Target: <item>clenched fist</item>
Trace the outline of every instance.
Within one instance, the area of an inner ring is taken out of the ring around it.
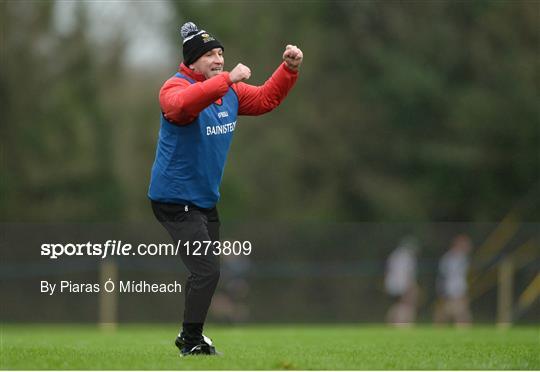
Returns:
[[[234,83],[240,82],[240,81],[249,79],[251,75],[251,70],[246,66],[240,63],[229,73],[229,76],[230,80]]]
[[[293,45],[287,45],[285,50],[283,54],[283,59],[286,63],[289,68],[296,71],[302,62],[303,58],[303,54],[302,52],[297,46]]]

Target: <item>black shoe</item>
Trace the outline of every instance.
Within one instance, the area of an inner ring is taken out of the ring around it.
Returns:
[[[203,339],[201,339],[198,343],[194,344],[188,344],[182,336],[178,336],[175,341],[175,345],[179,348],[181,356],[198,355],[223,355],[217,351],[213,345],[212,341],[207,337],[203,335]]]

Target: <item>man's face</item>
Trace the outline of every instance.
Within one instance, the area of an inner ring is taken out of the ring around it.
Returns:
[[[222,72],[224,63],[223,52],[222,48],[214,48],[204,54],[192,64],[190,65],[194,70],[196,72],[202,73],[207,79],[212,77]]]

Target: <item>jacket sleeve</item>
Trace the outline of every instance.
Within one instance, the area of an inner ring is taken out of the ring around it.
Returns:
[[[160,106],[165,118],[173,123],[180,125],[185,125],[195,120],[199,113],[215,101],[224,96],[232,83],[230,79],[227,71],[204,81],[191,84],[185,79],[177,77],[172,77],[166,81],[160,90],[159,95]]]
[[[269,79],[261,86],[254,86],[242,82],[233,84],[233,88],[237,94],[239,101],[239,115],[260,115],[268,112],[274,109],[281,103],[295,83],[299,73],[290,69],[283,62],[275,71]]]

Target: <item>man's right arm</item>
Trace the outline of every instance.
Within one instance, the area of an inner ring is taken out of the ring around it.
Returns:
[[[168,79],[162,87],[159,94],[159,100],[161,109],[166,119],[175,124],[184,125],[191,123],[199,114],[203,110],[211,104],[226,94],[232,82],[227,71],[220,74],[202,82],[191,84],[183,78],[175,77]]]

